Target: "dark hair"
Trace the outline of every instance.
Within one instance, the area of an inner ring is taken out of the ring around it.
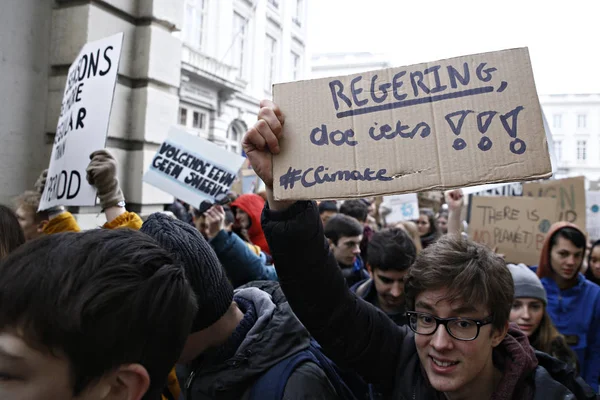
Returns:
[[[34,221],[37,223],[47,220],[49,220],[49,215],[47,211],[38,211],[41,199],[41,194],[35,191],[25,191],[14,200],[16,208],[22,207],[26,212],[31,213],[34,217]]]
[[[594,248],[600,245],[600,240],[596,240],[592,245],[589,252],[588,259],[588,267],[585,273],[585,276],[588,280],[597,284],[600,284],[600,277],[595,277],[591,268],[591,263],[592,255]]]
[[[429,226],[429,230],[426,235],[432,235],[430,234],[437,235],[438,231],[435,216],[432,210],[426,208],[422,208],[418,211],[420,215],[424,215],[428,218]]]
[[[334,212],[338,213],[338,208],[336,202],[332,201],[324,201],[320,202],[318,207],[319,211],[319,214],[322,214],[327,211]]]
[[[571,227],[565,227],[558,230],[552,235],[550,245],[550,250],[555,246],[557,242],[559,237],[569,240],[578,249],[586,247],[587,241],[584,234],[579,230],[575,228]]]
[[[504,328],[509,319],[514,297],[514,285],[512,276],[503,259],[498,256],[488,248],[469,239],[457,236],[444,236],[436,242],[421,252],[405,278],[405,291],[408,310],[414,310],[416,297],[422,292],[447,288],[447,301],[460,300],[469,305],[484,304],[493,316],[492,323],[495,328],[500,329]]]
[[[339,239],[343,237],[351,237],[358,236],[363,234],[363,226],[355,219],[349,216],[341,214],[337,214],[329,220],[325,226],[324,231],[325,236],[329,239],[336,245],[337,245]]]
[[[404,230],[397,228],[390,228],[374,233],[368,245],[367,261],[372,269],[404,271],[412,265],[416,257],[416,249],[412,240]]]
[[[17,217],[13,211],[8,207],[0,204],[0,259],[2,259],[18,247],[25,243],[25,238]]]
[[[107,373],[124,364],[139,363],[146,369],[150,377],[150,385],[144,399],[158,399],[169,373],[179,358],[196,312],[196,302],[182,267],[175,265],[169,254],[147,235],[128,229],[108,230],[97,229],[81,233],[62,233],[43,236],[20,247],[0,263],[0,328],[13,327],[23,329],[23,338],[31,347],[53,354],[60,350],[69,360],[74,395],[80,394],[84,389]]]
[[[340,206],[339,213],[347,215],[356,219],[361,222],[365,222],[367,218],[368,214],[368,207],[363,201],[354,199],[352,200],[347,200]]]

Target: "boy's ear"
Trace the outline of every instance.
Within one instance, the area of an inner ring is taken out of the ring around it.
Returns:
[[[148,390],[150,382],[149,374],[145,368],[139,364],[130,364],[121,366],[102,379],[100,384],[102,392],[100,398],[104,400],[141,400]]]
[[[492,331],[492,346],[495,347],[499,345],[506,336],[508,332],[509,326],[509,322],[507,321],[503,327],[502,329],[498,329],[494,328]]]

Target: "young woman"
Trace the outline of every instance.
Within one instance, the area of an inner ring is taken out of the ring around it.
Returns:
[[[588,260],[588,267],[585,273],[585,277],[590,281],[600,285],[600,240],[598,240],[593,243],[589,253]]]
[[[434,214],[430,209],[420,209],[419,219],[416,222],[419,231],[419,235],[421,240],[422,248],[424,249],[437,240],[440,237],[437,227]]]
[[[536,274],[523,264],[507,264],[513,277],[515,292],[513,305],[510,316],[510,322],[517,324],[520,330],[527,335],[530,343],[535,349],[548,354],[578,369],[578,361],[576,355],[567,344],[564,338],[554,326],[546,310],[547,300],[545,289]]]

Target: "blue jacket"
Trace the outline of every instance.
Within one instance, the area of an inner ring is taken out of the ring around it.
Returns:
[[[579,273],[577,285],[570,289],[560,290],[555,281],[546,277],[541,279],[547,293],[548,302],[547,310],[558,331],[563,334],[577,355],[581,366],[581,375],[590,386],[597,392],[600,375],[600,286],[588,281],[583,275]]]
[[[253,253],[239,236],[232,232],[227,232],[222,230],[213,238],[209,242],[226,272],[234,287],[238,287],[252,281],[259,280],[278,280],[275,268],[271,265],[265,265],[264,259]]]

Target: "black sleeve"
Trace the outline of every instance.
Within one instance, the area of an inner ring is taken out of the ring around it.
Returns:
[[[339,397],[323,370],[318,366],[311,362],[305,362],[294,370],[287,381],[283,397],[284,400],[337,400]]]
[[[263,213],[262,223],[275,263],[281,286],[294,312],[323,348],[324,352],[338,365],[354,370],[370,382],[391,390],[399,361],[409,359],[403,352],[414,352],[414,345],[407,345],[414,339],[405,327],[398,327],[383,313],[350,292],[335,259],[326,242],[316,203],[303,201],[296,203],[283,212],[270,211],[267,204]]]

